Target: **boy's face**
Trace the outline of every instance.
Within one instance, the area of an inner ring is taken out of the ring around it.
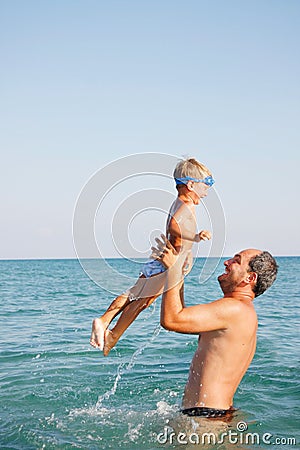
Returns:
[[[195,204],[199,204],[202,198],[206,197],[208,193],[209,186],[204,183],[200,182],[192,182],[190,188],[191,186],[191,190],[193,190],[196,195],[194,196],[195,198]]]

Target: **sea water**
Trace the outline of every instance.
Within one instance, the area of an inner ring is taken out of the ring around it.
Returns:
[[[106,359],[99,350],[90,347],[89,340],[92,319],[102,313],[112,300],[113,295],[96,284],[88,277],[77,260],[34,260],[0,261],[0,296],[1,300],[0,321],[0,449],[90,449],[231,448],[296,448],[299,443],[299,313],[300,291],[298,277],[300,266],[300,257],[279,257],[278,262],[280,267],[277,281],[267,293],[255,300],[259,321],[257,350],[253,361],[235,395],[235,406],[239,408],[232,423],[221,425],[221,429],[237,433],[229,440],[228,435],[216,442],[197,444],[196,439],[203,431],[216,430],[216,423],[203,419],[199,425],[194,419],[185,417],[183,421],[179,411],[190,363],[197,346],[197,336],[177,334],[163,330],[159,325],[159,299],[133,323]],[[221,260],[215,273],[204,283],[199,283],[199,273],[205,262],[199,257],[185,283],[185,298],[188,305],[212,301],[222,295],[215,277],[223,272]],[[117,271],[124,270],[138,274],[136,264],[129,261],[115,259],[108,262]],[[242,440],[246,432],[255,434],[254,442]],[[116,285],[116,275],[112,275],[111,284]]]

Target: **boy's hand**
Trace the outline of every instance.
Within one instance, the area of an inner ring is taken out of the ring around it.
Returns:
[[[202,230],[202,231],[198,233],[199,239],[199,243],[202,240],[210,240],[212,236],[210,231],[206,230]]]

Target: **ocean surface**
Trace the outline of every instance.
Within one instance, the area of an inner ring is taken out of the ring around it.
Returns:
[[[231,449],[254,448],[297,448],[300,442],[299,429],[299,316],[300,294],[299,277],[300,257],[279,257],[278,262],[280,267],[277,281],[269,291],[255,301],[259,319],[258,339],[256,355],[235,396],[235,407],[239,408],[232,422],[228,423],[181,417],[179,410],[191,360],[197,345],[197,336],[168,332],[159,327],[159,299],[135,321],[106,359],[99,350],[90,347],[89,340],[92,319],[104,311],[113,298],[112,294],[101,288],[88,277],[77,260],[38,260],[0,261],[0,403],[0,449],[118,449],[205,448]],[[185,283],[186,304],[212,301],[222,295],[215,277],[223,272],[221,260],[215,273],[204,283],[199,283],[199,273],[204,261],[199,257]],[[134,276],[139,270],[136,263],[115,259],[107,261],[114,271],[109,271],[104,282],[116,286],[118,270]],[[203,433],[209,431],[216,434],[218,440],[202,441]],[[122,278],[120,292],[126,287]],[[220,437],[221,431],[228,434]],[[244,442],[248,432],[249,440]]]

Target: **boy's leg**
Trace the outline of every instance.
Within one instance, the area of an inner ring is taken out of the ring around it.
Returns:
[[[130,325],[143,310],[151,305],[155,299],[163,293],[166,277],[166,271],[148,278],[144,279],[144,285],[139,295],[134,301],[130,301],[124,308],[121,315],[116,324],[111,330],[106,329],[105,333],[103,350],[104,356],[108,355],[110,351],[116,344],[119,339]],[[185,277],[192,270],[192,256],[186,266],[184,272]],[[180,291],[181,298],[183,303],[183,284]]]
[[[116,298],[111,304],[104,314],[100,317],[93,320],[92,326],[92,330],[90,340],[90,344],[94,347],[98,347],[103,350],[105,330],[113,319],[127,304],[130,300],[128,298],[128,294],[122,294]]]
[[[160,293],[154,296],[146,298],[140,298],[135,300],[131,302],[124,308],[120,317],[115,326],[110,330],[106,329],[105,334],[104,342],[104,346],[103,350],[104,356],[107,356],[112,348],[114,347],[119,339],[126,330],[130,325],[143,310],[151,305],[156,298],[160,295]]]
[[[139,297],[132,301],[124,308],[120,317],[112,330],[106,330],[105,335],[105,340],[103,352],[105,357],[108,355],[110,351],[115,345],[123,333],[136,318],[140,312],[152,304],[157,297],[162,294],[166,276],[164,272],[146,279],[142,290],[139,295]]]
[[[98,347],[103,351],[104,339],[104,335],[107,328],[111,322],[131,301],[132,296],[137,297],[140,292],[142,292],[145,282],[146,278],[142,275],[137,281],[135,285],[128,291],[122,294],[115,299],[111,304],[104,314],[99,318],[93,320],[91,337],[90,338],[90,344],[94,347]]]

